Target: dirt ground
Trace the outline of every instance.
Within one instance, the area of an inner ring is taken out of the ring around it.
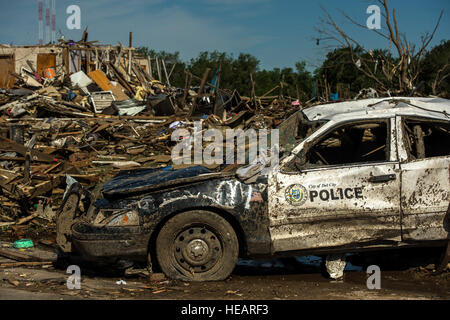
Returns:
[[[225,281],[202,283],[189,283],[165,279],[162,274],[154,274],[151,281],[145,269],[130,268],[126,271],[113,267],[88,264],[76,259],[70,262],[81,266],[81,289],[69,290],[66,284],[70,274],[66,273],[66,265],[57,264],[38,267],[14,267],[0,268],[0,299],[48,299],[52,300],[67,299],[143,299],[223,300],[315,300],[342,299],[346,300],[411,299],[427,300],[432,299],[450,299],[450,269],[436,276],[433,271],[439,256],[443,249],[432,248],[430,249],[406,249],[348,255],[344,281],[340,282],[333,281],[325,277],[320,257],[312,256],[256,261],[240,260],[231,277]],[[368,290],[366,283],[367,275],[366,270],[370,264],[377,264],[381,270],[381,290]],[[44,255],[55,256],[51,248],[39,245],[34,249],[27,249]],[[0,264],[16,262],[0,256]],[[1,246],[5,247],[11,244],[3,242]]]

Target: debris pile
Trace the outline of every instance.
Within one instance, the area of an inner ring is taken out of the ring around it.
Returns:
[[[86,41],[77,42],[60,40],[59,45],[52,47],[51,51],[60,52],[62,65],[39,66],[39,54],[37,66],[29,59],[26,66],[20,66],[20,73],[10,71],[9,75],[15,79],[0,91],[0,227],[27,223],[37,217],[52,222],[63,197],[67,176],[77,180],[87,187],[93,187],[123,169],[153,167],[167,167],[176,171],[177,166],[171,166],[171,149],[177,143],[171,140],[172,131],[181,127],[192,129],[194,121],[201,120],[204,128],[233,129],[269,129],[277,127],[282,121],[300,108],[292,99],[277,96],[241,97],[238,92],[219,88],[217,84],[208,83],[209,68],[201,78],[186,71],[186,88],[172,87],[163,60],[161,64],[166,76],[164,83],[158,68],[159,81],[153,77],[149,58],[134,53],[134,48],[98,46]],[[224,169],[216,165],[209,168],[217,170]],[[191,86],[196,81],[201,82],[198,87]]]

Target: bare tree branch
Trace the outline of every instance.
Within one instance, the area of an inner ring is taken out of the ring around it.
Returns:
[[[430,36],[427,34],[424,38],[424,40],[421,48],[417,54],[416,53],[415,58],[421,57],[422,54],[428,46],[434,37],[435,34],[439,26],[444,13],[444,9],[442,9],[440,15],[433,31]]]
[[[321,35],[343,47],[348,48],[352,61],[359,71],[369,78],[373,80],[384,90],[388,88],[393,92],[397,91],[401,93],[410,92],[418,78],[421,68],[421,59],[426,49],[432,40],[440,24],[444,10],[442,10],[434,28],[432,34],[426,33],[421,39],[421,45],[416,54],[416,46],[408,41],[406,35],[400,32],[397,17],[397,12],[395,8],[391,12],[387,0],[377,0],[377,3],[383,8],[380,14],[384,17],[384,21],[387,27],[387,33],[374,29],[372,31],[389,42],[388,50],[388,54],[374,56],[371,51],[367,51],[361,43],[343,30],[335,21],[328,11],[322,6],[321,6],[326,18],[320,21],[325,27],[317,32]],[[354,25],[360,28],[366,29],[366,27],[341,10],[344,17]],[[392,43],[395,47],[398,55],[398,61],[391,56]],[[380,72],[385,77],[383,81],[377,76],[377,69],[381,62]],[[358,54],[354,48],[358,48]],[[363,60],[362,53],[366,57]]]

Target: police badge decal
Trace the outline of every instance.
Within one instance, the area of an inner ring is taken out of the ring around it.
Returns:
[[[285,194],[286,198],[286,199],[290,204],[295,205],[301,205],[305,203],[308,197],[307,191],[305,187],[299,184],[293,184],[288,187]]]

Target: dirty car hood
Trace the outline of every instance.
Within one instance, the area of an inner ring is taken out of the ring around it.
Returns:
[[[144,192],[149,192],[159,190],[177,185],[177,186],[209,179],[222,176],[222,173],[214,173],[202,166],[195,166],[177,170],[148,169],[128,170],[122,171],[110,180],[105,183],[103,187],[102,192],[105,197],[121,196]]]

